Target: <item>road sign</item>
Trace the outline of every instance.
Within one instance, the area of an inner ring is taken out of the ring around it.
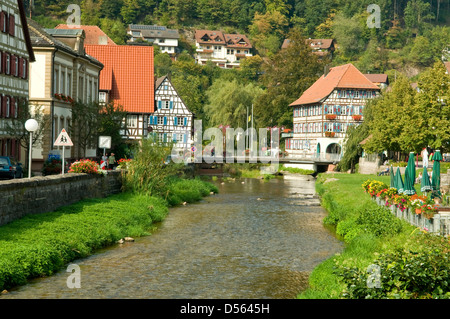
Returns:
[[[99,136],[99,148],[110,149],[111,147],[111,136]]]
[[[59,135],[54,143],[54,146],[73,146],[73,144],[65,129],[62,129],[61,133]]]

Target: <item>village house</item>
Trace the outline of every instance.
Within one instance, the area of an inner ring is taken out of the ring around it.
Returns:
[[[157,79],[155,83],[155,104],[156,108],[154,113],[149,118],[149,132],[153,133],[154,138],[160,142],[173,142],[175,149],[183,153],[190,149],[193,139],[193,126],[194,114],[188,108],[177,92],[171,81],[169,76],[164,76]]]
[[[293,138],[286,140],[286,150],[290,156],[305,156],[324,157],[328,159],[338,158],[342,153],[342,148],[348,127],[360,124],[363,120],[363,110],[368,100],[379,96],[380,88],[366,77],[355,67],[350,63],[332,68],[323,75],[309,88],[305,91],[299,99],[290,104],[293,109]]]
[[[10,119],[18,117],[19,109],[23,103],[28,103],[29,89],[29,63],[34,61],[35,57],[31,44],[22,0],[5,0],[0,3],[0,156],[8,156],[16,160],[23,162],[26,158],[17,136],[12,136],[7,133],[6,128],[7,123]]]
[[[149,116],[153,114],[155,101],[154,100],[155,83],[154,78],[153,46],[107,45],[86,45],[86,52],[100,61],[105,66],[100,74],[99,95],[99,99],[101,103],[110,103],[121,106],[127,114],[124,123],[124,129],[120,131],[122,136],[128,143],[133,143],[148,136],[148,130]]]
[[[129,44],[134,44],[139,43],[145,41],[151,44],[157,44],[159,47],[162,53],[166,53],[173,57],[178,53],[178,43],[180,36],[178,30],[168,29],[164,26],[150,25],[142,25],[130,24],[127,29],[127,33],[130,37]]]
[[[241,34],[225,34],[221,31],[199,30],[195,30],[196,56],[196,62],[203,65],[210,61],[222,68],[238,68],[242,59],[252,56],[252,45],[246,36]]]
[[[106,35],[106,33],[97,26],[84,25],[76,26],[76,29],[82,29],[85,34],[84,45],[117,45],[114,41]],[[74,26],[69,25],[65,24],[60,24],[54,28],[57,29],[74,29]]]
[[[65,159],[82,157],[91,158],[96,156],[97,147],[96,143],[81,147],[71,132],[72,123],[72,101],[80,101],[84,103],[98,102],[98,95],[99,75],[103,66],[99,61],[85,53],[84,43],[85,35],[84,30],[76,29],[61,30],[57,29],[45,29],[32,20],[28,18],[28,26],[33,47],[35,53],[36,61],[30,64],[30,83],[29,88],[30,104],[51,118],[49,129],[45,130],[39,144],[33,147],[32,160],[33,170],[39,171],[49,156],[61,156],[62,147],[57,147],[53,145],[60,132],[65,129],[74,141],[74,147],[66,147],[64,154]]]
[[[312,52],[320,56],[330,55],[332,56],[334,52],[336,47],[334,39],[312,39],[310,38],[306,40],[306,42],[311,48]],[[289,46],[290,42],[290,40],[289,39],[285,39],[283,43],[281,49],[285,49]]]

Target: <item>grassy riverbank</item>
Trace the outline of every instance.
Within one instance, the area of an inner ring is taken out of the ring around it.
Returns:
[[[24,284],[31,278],[51,275],[75,259],[85,257],[93,253],[97,249],[116,243],[120,239],[126,237],[136,237],[150,234],[153,223],[162,221],[168,213],[169,207],[186,202],[190,203],[198,201],[212,192],[218,192],[217,187],[210,183],[195,179],[188,180],[182,179],[172,179],[169,185],[169,191],[165,198],[147,196],[129,192],[123,193],[100,199],[88,199],[69,206],[63,207],[53,212],[26,216],[9,224],[0,227],[0,291],[15,286]]]
[[[336,255],[319,265],[312,273],[309,280],[310,288],[299,295],[299,299],[368,298],[444,298],[450,297],[446,292],[450,283],[448,260],[448,240],[427,234],[398,219],[385,208],[378,206],[362,188],[362,183],[369,179],[375,179],[389,184],[389,177],[383,177],[355,174],[319,174],[315,188],[321,197],[322,205],[328,212],[328,216],[323,220],[325,224],[333,226],[337,235],[346,243],[342,253]],[[376,265],[381,271],[381,288],[368,287],[367,280],[369,275],[368,270],[370,265]],[[430,251],[434,251],[433,258],[430,258]]]

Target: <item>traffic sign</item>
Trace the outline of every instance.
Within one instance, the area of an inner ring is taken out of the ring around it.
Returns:
[[[64,128],[61,132],[54,143],[54,146],[73,146],[73,143]]]
[[[110,149],[111,147],[111,136],[99,136],[99,148]]]

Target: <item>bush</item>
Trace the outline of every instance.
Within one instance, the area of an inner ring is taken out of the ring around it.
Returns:
[[[382,254],[378,259],[374,261],[373,265],[379,268],[379,283],[375,286],[368,285],[369,276],[374,275],[366,269],[361,269],[354,267],[340,267],[338,271],[342,282],[346,283],[346,287],[342,292],[341,296],[350,299],[379,299],[383,298],[408,299],[421,299],[425,298],[434,299],[450,299],[450,271],[448,250],[447,252],[435,247],[426,251],[417,252],[401,249],[397,249],[390,253]]]
[[[181,204],[184,202],[191,203],[198,201],[212,192],[217,193],[218,189],[215,185],[201,180],[197,178],[195,179],[189,179],[171,178],[168,184],[168,188],[167,199],[169,205],[174,206]]]
[[[69,173],[78,173],[97,174],[102,174],[102,170],[100,170],[98,163],[95,162],[87,159],[83,160],[82,160],[75,162],[70,166]]]
[[[402,229],[402,222],[388,210],[382,207],[380,207],[373,209],[367,209],[362,211],[359,216],[357,220],[357,224],[364,228],[364,230],[377,236],[384,236],[395,235],[400,233]]]
[[[51,159],[47,159],[44,163],[42,170],[42,173],[44,176],[48,175],[52,175],[61,174],[61,169],[62,165],[61,164],[61,160]]]

